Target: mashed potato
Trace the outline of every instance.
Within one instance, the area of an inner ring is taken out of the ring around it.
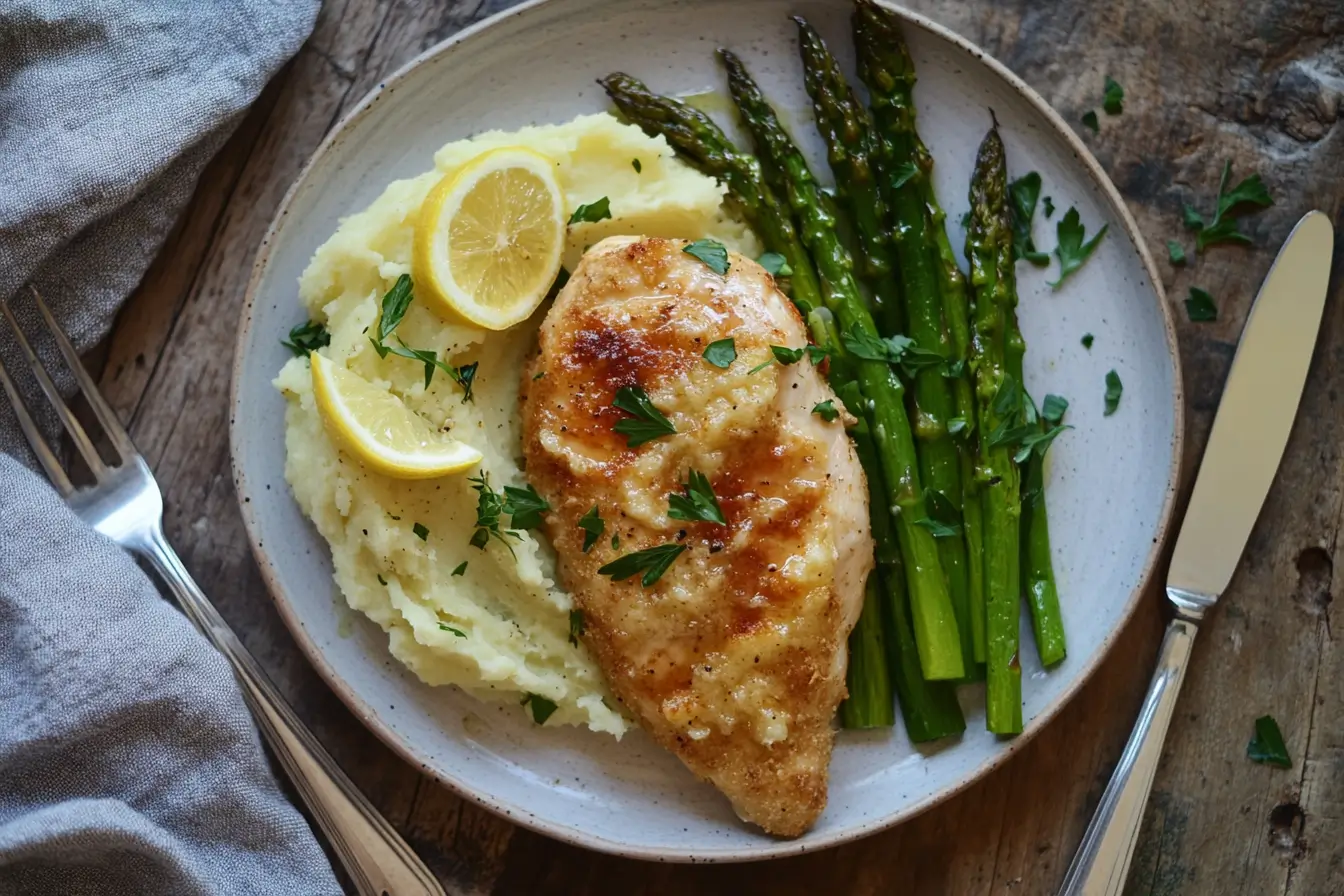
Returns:
[[[390,652],[430,685],[456,685],[483,699],[521,703],[531,693],[557,704],[551,722],[580,724],[619,736],[627,726],[588,651],[569,642],[571,598],[554,582],[554,557],[548,543],[534,531],[523,532],[511,551],[493,539],[482,552],[468,543],[475,527],[477,496],[467,474],[426,481],[398,481],[365,470],[330,441],[314,404],[308,361],[294,358],[274,381],[288,398],[286,476],[302,509],[331,546],[336,581],[351,607],[364,613],[388,632]],[[391,355],[380,360],[366,335],[377,319],[381,298],[400,274],[410,273],[414,224],[420,204],[436,182],[488,148],[525,145],[553,159],[569,208],[608,196],[613,219],[571,227],[564,262],[571,269],[586,247],[613,233],[717,239],[736,251],[755,256],[760,250],[751,233],[721,210],[723,187],[677,160],[663,138],[652,138],[604,113],[563,124],[484,134],[445,146],[435,154],[435,171],[392,183],[369,208],[348,218],[316,254],[299,282],[299,294],[312,319],[325,322],[332,337],[326,355],[397,395],[412,409],[483,452],[481,469],[495,489],[527,483],[522,467],[518,393],[523,362],[533,349],[542,312],[525,324],[499,334],[443,321],[420,302],[413,302],[397,332],[410,346],[433,350],[455,366],[479,361],[472,404],[462,402],[462,390],[440,371],[425,389],[422,364]]]

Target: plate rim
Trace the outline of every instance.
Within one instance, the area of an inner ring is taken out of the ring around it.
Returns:
[[[884,817],[859,821],[811,839],[763,841],[758,845],[708,852],[633,846],[537,817],[523,805],[479,794],[466,780],[441,772],[376,714],[332,666],[310,636],[280,587],[274,565],[260,543],[245,474],[239,465],[240,375],[259,288],[277,235],[288,218],[288,209],[316,165],[385,93],[389,94],[413,71],[487,29],[548,4],[553,0],[527,0],[470,26],[424,50],[380,81],[326,133],[284,194],[262,238],[244,296],[232,362],[229,400],[230,469],[249,544],[273,604],[307,660],[346,707],[400,758],[457,794],[520,826],[569,844],[627,858],[680,863],[722,863],[756,861],[819,851],[872,835],[900,824],[953,797],[989,775],[1029,744],[1078,694],[1110,654],[1120,634],[1129,627],[1142,598],[1150,588],[1170,534],[1184,463],[1185,407],[1182,365],[1174,318],[1157,265],[1124,198],[1088,147],[1056,110],[1024,80],[973,41],[919,13],[887,0],[876,1],[899,16],[906,26],[923,30],[978,60],[1043,115],[1083,165],[1134,244],[1157,299],[1173,369],[1173,436],[1166,491],[1155,536],[1138,582],[1127,599],[1117,623],[1083,665],[1074,680],[994,756],[947,787]]]

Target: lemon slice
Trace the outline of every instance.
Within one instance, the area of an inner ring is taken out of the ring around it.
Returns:
[[[486,152],[469,162],[452,177],[442,179],[424,200],[416,226],[413,259],[416,283],[443,312],[489,330],[502,330],[526,320],[543,300],[559,270],[566,229],[564,195],[555,177],[555,163],[534,151],[520,147],[503,147]]]
[[[377,472],[399,479],[426,479],[463,471],[481,461],[482,455],[477,450],[438,431],[406,406],[396,396],[373,385],[341,365],[314,352],[309,355],[316,403],[328,432],[347,450]]]

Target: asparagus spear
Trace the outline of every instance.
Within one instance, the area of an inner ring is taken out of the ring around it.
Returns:
[[[883,618],[881,580],[875,570],[869,576],[866,584],[863,610],[849,638],[849,660],[846,678],[848,696],[839,708],[841,726],[848,729],[867,729],[892,726],[894,722],[892,687],[887,661],[886,633]]]
[[[961,679],[965,673],[956,619],[939,556],[939,547],[929,530],[919,523],[926,515],[912,430],[904,406],[904,388],[892,369],[885,362],[853,358],[853,373],[868,404],[891,511],[896,515],[898,535],[905,564],[921,664],[926,679]],[[739,59],[729,51],[719,50],[728,73],[730,92],[765,159],[766,171],[778,174],[822,280],[824,300],[843,331],[877,338],[878,330],[854,279],[852,258],[836,234],[836,221],[804,159]]]
[[[942,494],[964,521],[963,472],[972,470],[968,455],[965,459],[949,432],[949,422],[969,412],[969,382],[962,383],[968,407],[956,400],[947,372],[964,373],[944,320],[946,312],[961,310],[960,323],[966,324],[964,284],[948,243],[946,256],[940,247],[948,242],[929,174],[931,159],[916,134],[912,89],[915,79],[913,64],[897,23],[885,10],[861,2],[856,12],[854,27],[860,74],[869,88],[880,153],[878,161],[884,196],[891,212],[896,253],[900,269],[909,334],[919,347],[942,356],[950,365],[927,366],[916,373],[914,386],[921,469],[926,486]],[[968,555],[968,542],[963,536],[939,539],[940,554],[956,614],[968,670],[975,672],[974,630],[976,626],[971,594],[972,557],[978,565],[979,552]],[[829,61],[833,77],[842,77],[833,59]],[[973,540],[979,541],[979,525],[969,530]]]
[[[799,28],[805,86],[812,100],[817,126],[827,145],[829,163],[836,180],[838,193],[846,202],[862,252],[860,260],[861,271],[876,302],[874,310],[880,329],[889,334],[904,332],[905,324],[895,258],[892,250],[889,214],[881,192],[875,165],[876,137],[866,107],[858,101],[819,34],[800,16],[792,18]]]
[[[1020,733],[1022,726],[1019,650],[1020,590],[1020,475],[1007,444],[994,444],[994,436],[1004,422],[1013,420],[1020,407],[1020,383],[1008,372],[1021,341],[1008,338],[1016,297],[1004,148],[995,124],[979,147],[970,189],[971,215],[966,246],[975,298],[971,350],[975,372],[980,434],[979,462],[983,478],[987,664],[986,716],[988,730],[1002,734]]]
[[[1044,493],[1044,455],[1033,451],[1022,468],[1021,563],[1023,582],[1032,618],[1033,632],[1042,664],[1048,667],[1062,661],[1066,655],[1066,643],[1052,561],[1048,521]],[[1020,385],[1024,383],[1022,359],[1025,352],[1025,345],[1015,312],[1008,317],[1008,371]],[[1038,418],[1037,426],[1044,429],[1044,422]]]
[[[850,430],[860,462],[867,472],[871,526],[877,570],[869,585],[877,578],[880,588],[880,620],[884,628],[887,670],[896,693],[907,732],[913,742],[927,742],[964,731],[965,723],[953,683],[948,681],[926,681],[923,676],[910,614],[903,565],[892,518],[881,505],[883,490],[880,467],[862,397],[855,382],[836,390],[839,396],[858,421]],[[853,672],[857,647],[851,634],[851,677]],[[866,598],[864,616],[870,613]],[[842,723],[851,726],[842,712]],[[851,683],[851,700],[855,692]]]

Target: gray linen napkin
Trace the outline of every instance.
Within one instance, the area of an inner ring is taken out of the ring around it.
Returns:
[[[341,891],[305,820],[279,793],[228,665],[158,593],[128,555],[80,523],[42,481],[6,454],[31,461],[6,402],[0,399],[0,896],[111,894],[327,894]],[[0,302],[30,281],[41,290],[81,350],[104,336],[120,303],[134,289],[193,190],[199,173],[269,77],[300,45],[312,27],[318,0],[86,0],[82,2],[0,1]],[[14,360],[12,339],[0,331],[0,357]]]
[[[128,554],[81,523],[43,481],[10,458],[0,454],[0,728],[0,894],[135,894],[139,896],[193,896],[197,894],[329,894],[341,892],[305,820],[279,793],[228,664],[155,589]]]

